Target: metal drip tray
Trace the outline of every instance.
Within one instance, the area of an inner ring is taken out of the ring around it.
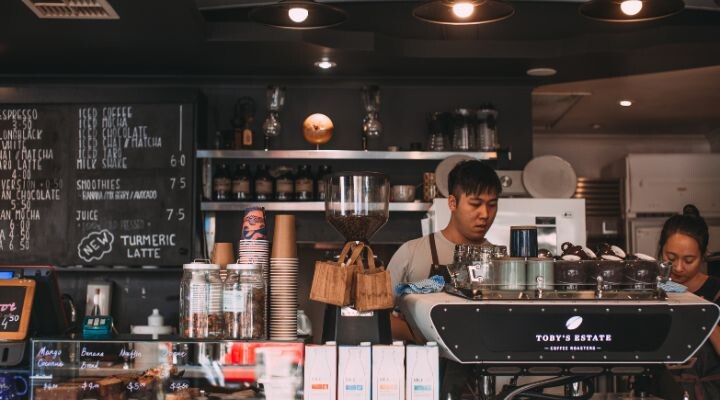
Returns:
[[[602,300],[627,301],[666,300],[668,295],[662,289],[658,290],[606,290],[602,291],[592,290],[565,291],[557,290],[546,290],[542,291],[532,290],[519,291],[507,290],[482,290],[466,288],[458,288],[448,285],[444,290],[449,294],[470,300],[485,301],[496,301],[555,300]]]

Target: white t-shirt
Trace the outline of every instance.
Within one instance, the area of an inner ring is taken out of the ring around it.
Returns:
[[[391,259],[387,268],[390,273],[392,286],[393,290],[400,283],[410,283],[419,281],[428,278],[431,270],[432,258],[429,235],[417,239],[411,240],[403,244],[396,252]],[[435,232],[435,241],[439,264],[443,265],[452,263],[455,244],[446,238],[442,232]]]

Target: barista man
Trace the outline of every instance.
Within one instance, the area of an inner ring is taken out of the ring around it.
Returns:
[[[479,160],[469,160],[457,164],[451,171],[448,177],[448,185],[449,191],[448,204],[451,214],[449,224],[441,231],[404,243],[393,256],[388,265],[393,289],[400,283],[415,282],[428,278],[431,272],[431,265],[451,264],[453,260],[454,246],[458,244],[481,244],[486,242],[485,236],[496,217],[498,198],[502,190],[501,183],[494,169]],[[460,399],[465,388],[467,378],[472,368],[448,361],[444,369],[441,393],[441,398],[446,398],[449,392],[454,399]],[[397,317],[392,317],[393,339],[414,340],[406,323]]]

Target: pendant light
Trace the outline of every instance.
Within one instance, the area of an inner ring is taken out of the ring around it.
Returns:
[[[582,15],[588,18],[608,22],[637,22],[654,20],[664,18],[678,13],[683,10],[685,5],[683,0],[592,0],[581,5],[579,10]]]
[[[347,19],[346,13],[341,9],[325,4],[319,3],[309,0],[283,0],[277,3],[258,7],[253,9],[248,15],[251,20],[263,24],[280,28],[291,29],[314,29],[325,28],[337,25],[343,22]]]
[[[511,17],[514,13],[514,8],[505,2],[494,0],[435,0],[419,5],[413,10],[413,14],[416,18],[432,23],[450,25],[473,25],[489,23],[500,21]]]

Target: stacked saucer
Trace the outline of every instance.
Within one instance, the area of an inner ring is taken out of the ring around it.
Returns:
[[[293,215],[277,215],[275,221],[275,230],[273,239],[272,252],[270,260],[270,311],[269,336],[270,340],[297,340],[298,280],[298,268],[297,247],[295,237],[295,220]]]

